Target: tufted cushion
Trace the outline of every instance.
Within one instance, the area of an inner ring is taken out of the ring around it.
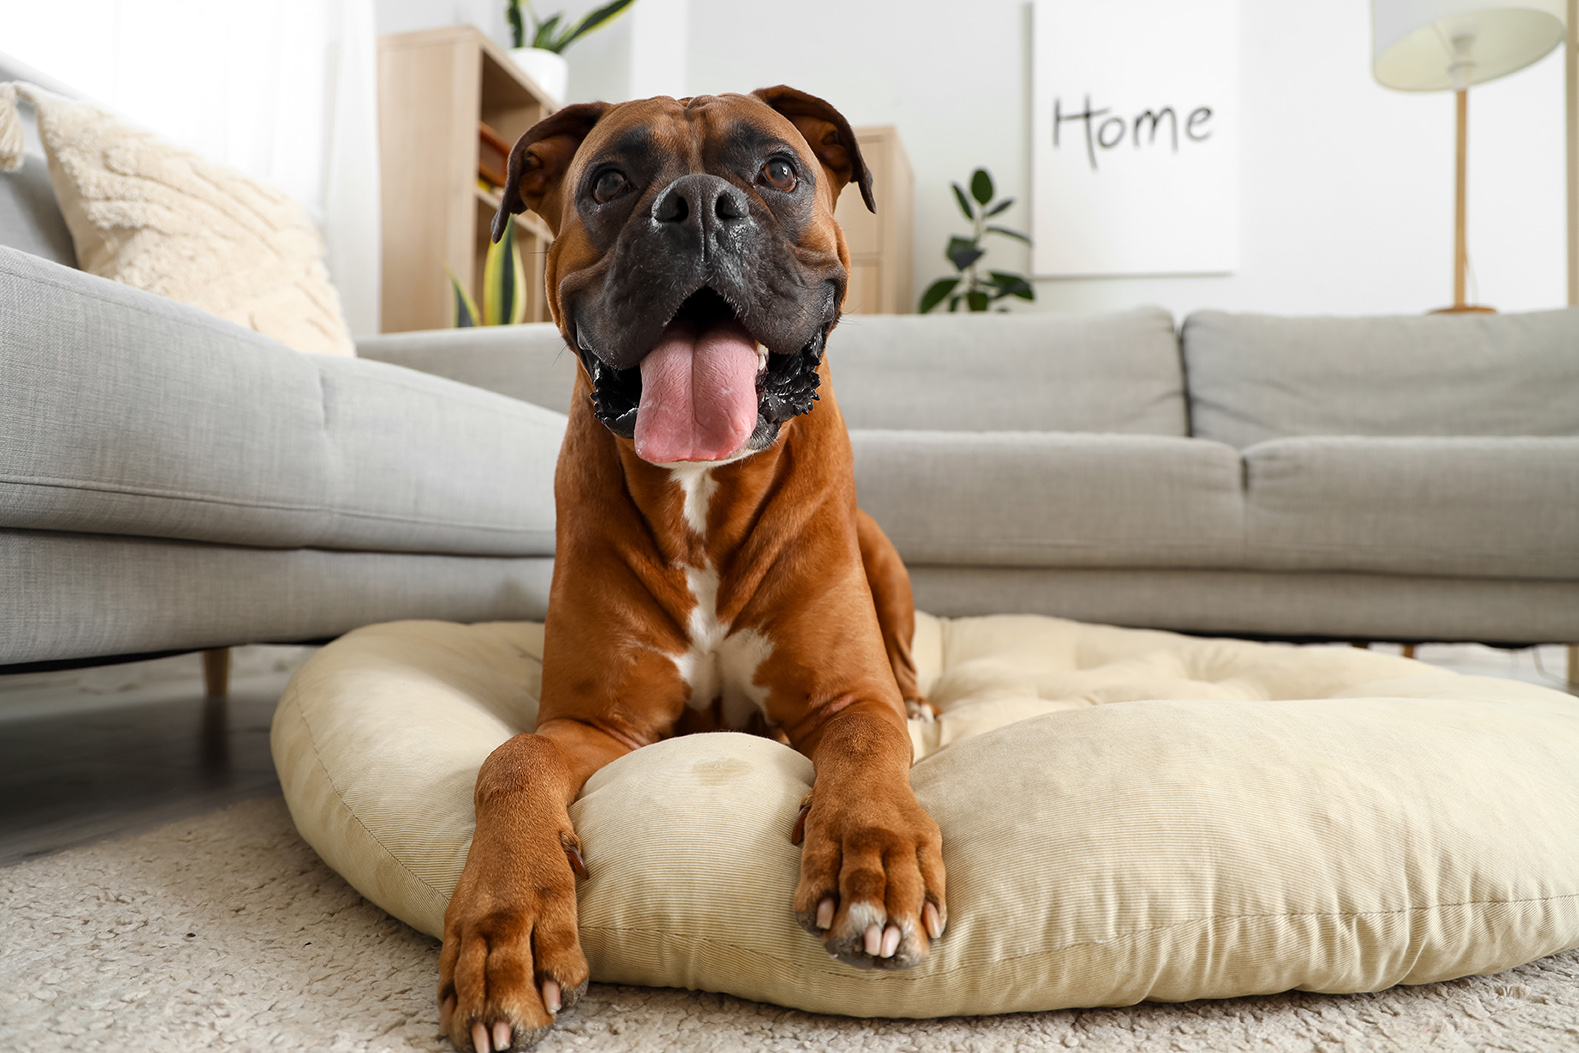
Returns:
[[[52,184],[82,269],[193,306],[271,337],[299,351],[353,356],[354,347],[326,268],[320,236],[301,206],[284,193],[126,123],[88,101],[64,99],[30,84],[0,84],[0,140],[5,130],[16,129],[14,150],[0,141],[0,168],[22,164],[18,95],[34,107]]]
[[[789,904],[799,865],[788,831],[813,774],[809,760],[772,741],[728,733],[674,739],[634,752],[595,774],[571,809],[592,874],[579,888],[581,935],[596,980],[715,990],[818,1012],[925,1017],[1245,995],[1296,988],[1345,993],[1502,970],[1579,943],[1579,702],[1561,693],[1518,682],[1461,676],[1407,660],[1339,647],[1294,647],[1201,639],[1024,616],[944,620],[920,616],[915,647],[924,687],[944,713],[935,725],[912,724],[915,791],[944,831],[951,923],[927,964],[906,973],[859,972],[832,961],[795,925]],[[324,648],[293,678],[276,715],[271,743],[288,803],[302,836],[361,892],[417,928],[436,935],[469,846],[474,773],[492,748],[534,722],[542,637],[540,625],[401,622],[361,629]]]

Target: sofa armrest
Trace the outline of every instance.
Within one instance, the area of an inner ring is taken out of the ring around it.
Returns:
[[[569,352],[557,327],[547,322],[516,325],[427,330],[365,337],[357,341],[357,356],[387,362],[469,384],[564,413],[569,406],[576,373],[577,356]]]
[[[247,546],[494,556],[548,556],[554,545],[553,473],[565,427],[565,415],[489,391],[380,362],[301,352],[203,311],[0,246],[0,529],[129,535]]]

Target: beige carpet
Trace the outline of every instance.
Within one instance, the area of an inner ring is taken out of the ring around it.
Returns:
[[[433,999],[438,946],[367,904],[323,864],[295,834],[281,800],[250,802],[143,835],[0,869],[0,1048],[7,1050],[442,1050]],[[1355,996],[1289,994],[1222,1001],[925,1021],[871,1021],[817,1016],[717,995],[595,985],[539,1050],[863,1051],[992,1053],[1074,1048],[1092,1051],[1366,1050],[1505,1051],[1579,1051],[1579,954],[1576,950],[1496,976]]]

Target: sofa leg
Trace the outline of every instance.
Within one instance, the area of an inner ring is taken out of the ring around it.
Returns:
[[[206,696],[213,698],[222,698],[227,695],[230,664],[230,648],[217,648],[202,652]]]
[[[1570,644],[1567,649],[1567,675],[1569,684],[1571,688],[1579,689],[1579,644]]]
[[[1402,656],[1413,660],[1416,656],[1416,645],[1412,644],[1404,644],[1402,647]]]

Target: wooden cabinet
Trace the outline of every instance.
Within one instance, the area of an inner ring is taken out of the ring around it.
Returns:
[[[872,174],[877,213],[868,212],[857,188],[847,186],[836,207],[836,217],[844,231],[851,257],[850,284],[843,312],[850,314],[889,314],[914,312],[916,301],[912,286],[913,210],[913,174],[896,129],[890,126],[854,128],[863,158]]]
[[[508,144],[555,108],[552,100],[514,65],[507,53],[473,26],[464,25],[380,37],[378,73],[382,227],[382,332],[444,328],[454,324],[454,298],[445,269],[446,263],[479,301],[483,263],[500,194],[478,187],[479,121],[488,125]],[[552,234],[537,216],[525,212],[516,218],[528,284],[527,320],[548,320],[542,261]]]

